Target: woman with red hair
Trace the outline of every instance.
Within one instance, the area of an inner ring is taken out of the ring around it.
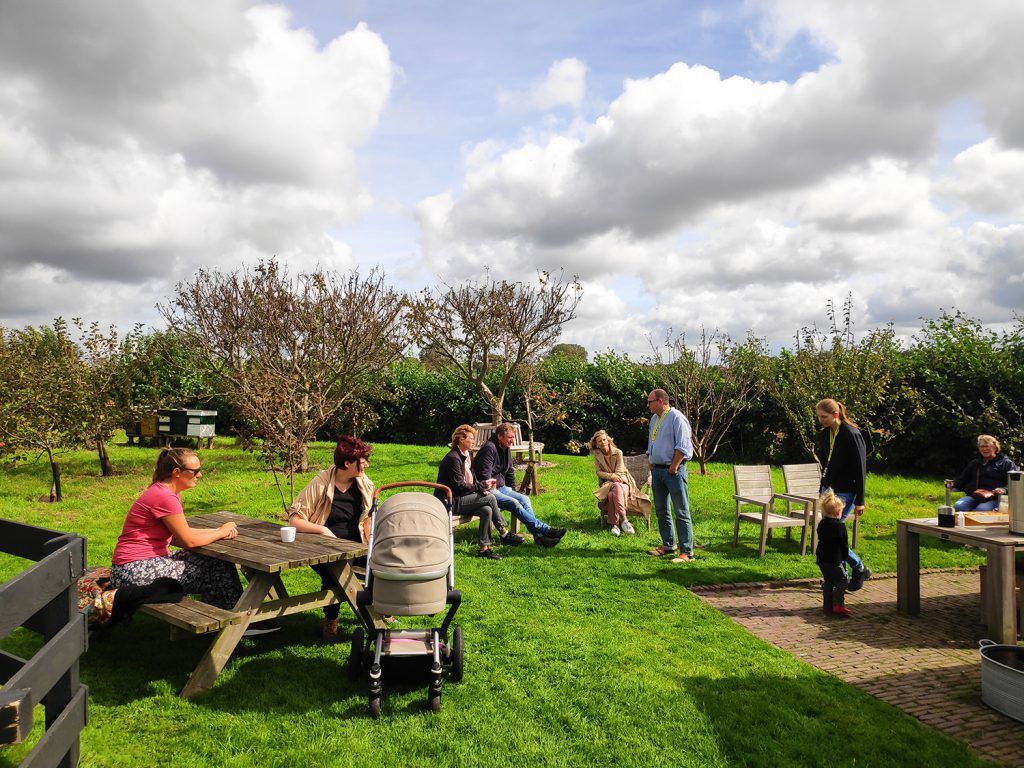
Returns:
[[[334,466],[320,472],[307,484],[289,510],[289,523],[299,531],[367,543],[369,539],[371,521],[370,514],[375,486],[365,473],[373,447],[352,436],[344,435],[339,439],[334,452]],[[329,641],[337,640],[339,604],[324,606],[323,638]],[[322,589],[329,589],[326,566],[312,566],[321,575]],[[355,565],[366,564],[364,557],[354,560]]]

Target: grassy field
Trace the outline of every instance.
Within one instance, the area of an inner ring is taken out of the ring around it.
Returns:
[[[166,625],[145,616],[93,638],[82,662],[82,680],[90,686],[89,724],[82,736],[82,766],[216,765],[235,766],[359,765],[428,766],[616,765],[621,766],[835,766],[984,765],[964,748],[880,702],[764,643],[699,601],[685,588],[690,585],[816,576],[812,556],[800,557],[798,543],[779,536],[764,558],[756,557],[756,528],[742,527],[740,547],[732,548],[731,467],[712,463],[707,476],[691,475],[690,489],[698,542],[706,545],[692,565],[673,565],[642,554],[659,541],[655,530],[617,539],[599,528],[590,458],[551,455],[535,505],[540,518],[570,528],[562,544],[551,551],[528,545],[504,552],[500,563],[475,559],[475,525],[457,531],[457,579],[465,600],[458,617],[466,635],[466,678],[460,685],[446,685],[443,708],[437,716],[425,712],[425,685],[414,680],[388,688],[380,721],[365,715],[365,682],[350,683],[344,675],[349,636],[355,623],[343,613],[342,644],[320,644],[318,614],[285,618],[282,631],[261,640],[245,640],[211,692],[188,702],[175,697],[210,641],[209,637],[169,642]],[[0,516],[86,535],[90,565],[107,565],[127,509],[147,483],[156,453],[150,449],[116,446],[111,453],[118,476],[102,479],[94,455],[83,452],[63,456],[66,501],[56,506],[37,501],[47,489],[47,467],[35,464],[0,473]],[[227,509],[271,520],[281,509],[271,477],[226,439],[202,454],[205,478],[182,498],[188,514]],[[942,481],[871,475],[859,551],[875,572],[895,571],[895,519],[934,514]],[[433,478],[444,449],[378,444],[369,473],[376,483]],[[973,550],[922,542],[922,567],[973,566],[982,560]],[[38,640],[19,630],[3,644],[11,652],[30,655]],[[9,556],[0,560],[0,580],[12,577],[25,563]],[[19,746],[0,751],[0,766],[16,765],[26,748]],[[319,443],[310,451],[313,465],[327,466],[331,446]],[[312,571],[286,575],[290,587],[315,585]]]

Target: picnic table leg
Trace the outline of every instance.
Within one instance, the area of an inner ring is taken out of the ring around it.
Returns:
[[[252,620],[254,614],[266,598],[274,583],[275,575],[259,571],[253,577],[234,607],[234,611],[241,613],[241,620],[222,629],[194,671],[179,695],[183,698],[189,698],[204,692],[211,687],[231,656]]]
[[[353,571],[349,560],[343,560],[328,564],[327,571],[331,579],[341,591],[354,614],[359,618],[360,614],[356,601],[356,596],[362,585]],[[374,627],[380,629],[387,629],[387,624],[372,608],[368,606],[367,611],[373,620]]]
[[[901,613],[915,615],[920,613],[920,538],[918,533],[912,532],[901,522],[897,522],[897,533],[896,537],[897,551],[897,610]]]
[[[988,560],[987,579],[987,597],[988,615],[986,619],[989,636],[998,643],[1016,645],[1015,567],[1013,547],[994,545],[987,547]]]
[[[287,598],[289,594],[284,584],[280,574],[275,574],[274,584],[271,588],[271,595],[277,599]]]
[[[268,594],[268,599],[280,599],[288,597],[289,593],[284,585],[280,572],[274,575],[273,583]],[[260,572],[254,569],[242,565],[241,570],[247,582],[251,581]]]

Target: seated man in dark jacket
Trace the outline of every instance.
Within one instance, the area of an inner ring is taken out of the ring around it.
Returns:
[[[469,425],[458,426],[452,436],[452,448],[441,461],[438,468],[437,483],[446,486],[451,490],[453,498],[452,516],[469,514],[480,517],[478,540],[479,545],[478,556],[495,560],[502,559],[491,548],[490,530],[492,524],[499,530],[501,543],[515,547],[524,542],[524,537],[508,532],[508,525],[501,514],[495,496],[491,491],[495,483],[481,480],[474,475],[470,455],[475,439],[475,428]],[[446,499],[446,494],[436,489],[433,494],[440,499]]]
[[[552,547],[557,545],[566,532],[566,528],[554,528],[537,519],[528,497],[515,491],[515,478],[510,448],[514,441],[514,424],[502,423],[496,427],[492,438],[479,447],[474,463],[475,475],[481,480],[494,482],[493,493],[500,509],[510,512],[525,525],[534,538],[535,543],[545,547]]]

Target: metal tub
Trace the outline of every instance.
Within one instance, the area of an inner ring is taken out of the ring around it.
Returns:
[[[982,690],[982,699],[985,704],[1013,719],[1024,722],[1024,647],[1013,645],[1001,645],[987,639],[982,639],[979,643],[979,652],[981,656]]]

